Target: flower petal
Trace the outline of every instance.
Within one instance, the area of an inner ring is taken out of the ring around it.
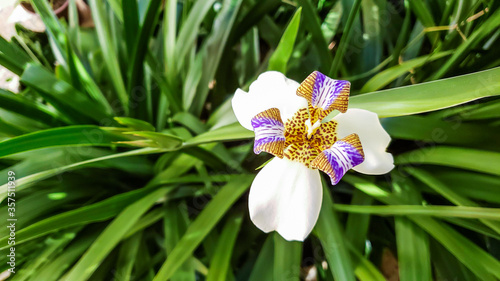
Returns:
[[[352,134],[334,143],[334,145],[330,148],[325,150],[318,155],[311,164],[312,167],[317,168],[328,174],[330,177],[332,185],[336,185],[347,171],[363,162],[364,158],[363,150],[358,135]]]
[[[347,110],[350,88],[350,82],[342,80],[334,80],[317,71],[315,71],[302,82],[297,90],[297,95],[305,98],[308,100],[312,107],[320,110],[318,118],[322,119],[335,109],[339,110],[340,112],[344,112]]]
[[[249,197],[249,204],[250,218],[257,227],[265,232],[269,232],[275,230],[284,238],[289,241],[294,240],[302,241],[306,238],[313,228],[318,218],[322,200],[322,187],[319,171],[307,168],[303,164],[285,159],[273,158],[259,173],[256,177],[251,187]]]
[[[276,108],[271,108],[258,114],[253,118],[251,123],[255,133],[254,153],[258,154],[263,151],[270,153],[280,158],[283,158],[283,151],[285,147],[285,137],[284,132],[285,128],[280,115],[280,111]]]
[[[248,93],[238,88],[232,100],[232,107],[237,119],[243,127],[253,131],[251,120],[254,116],[263,111],[272,108],[278,108],[281,114],[282,120],[285,121],[292,117],[298,109],[307,107],[307,101],[296,95],[296,91],[299,85],[296,81],[286,78],[282,73],[274,71],[269,71],[261,74],[256,81],[251,84]]]
[[[338,122],[337,131],[337,137],[342,138],[353,133],[358,134],[365,156],[365,161],[352,169],[361,173],[375,175],[388,173],[390,171],[394,168],[394,160],[392,154],[386,152],[386,149],[391,140],[390,136],[384,129],[381,124],[377,114],[366,110],[358,109],[349,109],[346,113],[335,116],[334,120]]]

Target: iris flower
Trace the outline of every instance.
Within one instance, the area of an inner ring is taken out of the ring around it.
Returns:
[[[248,93],[238,88],[232,100],[232,108],[240,125],[255,132],[254,152],[258,154],[264,151],[275,156],[257,175],[252,184],[249,195],[249,211],[252,222],[264,232],[277,231],[284,239],[303,241],[313,229],[318,217],[322,201],[322,188],[320,170],[330,177],[332,185],[336,185],[347,171],[351,169],[361,173],[373,175],[384,174],[393,169],[393,156],[385,151],[391,139],[387,132],[383,129],[376,113],[360,109],[347,109],[350,89],[350,82],[332,79],[317,71],[313,72],[300,84],[287,78],[279,72],[270,71],[262,74],[250,86]],[[329,121],[325,117],[335,110],[341,112]]]

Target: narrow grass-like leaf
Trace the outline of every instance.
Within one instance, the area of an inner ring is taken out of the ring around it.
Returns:
[[[348,243],[347,245],[350,250],[351,256],[356,265],[354,272],[357,278],[361,281],[382,281],[386,280],[383,274],[378,270],[376,266],[361,254],[354,247],[352,244]]]
[[[175,47],[175,57],[178,62],[177,69],[181,68],[184,62],[185,57],[190,49],[195,47],[196,43],[196,36],[199,30],[199,26],[213,5],[216,0],[208,0],[204,1],[197,1],[193,6],[189,13],[189,17],[185,21],[190,23],[183,25],[180,30]]]
[[[20,191],[26,188],[31,184],[35,182],[40,181],[65,172],[86,165],[102,161],[114,159],[124,157],[140,155],[153,154],[164,152],[164,150],[156,148],[145,148],[125,152],[112,154],[79,162],[74,163],[64,166],[40,172],[26,176],[16,179],[16,191]],[[8,190],[8,184],[3,184],[5,185],[0,186],[0,202],[6,198]]]
[[[466,238],[450,227],[431,218],[420,216],[410,216],[409,218],[432,236],[451,252],[455,255],[455,257],[459,260],[479,277],[483,280],[494,280],[492,276],[500,276],[500,262],[486,252],[478,246]],[[345,175],[343,179],[369,195],[387,204],[404,204],[406,201],[387,192],[370,182],[360,178],[349,175]]]
[[[36,278],[40,280],[53,281],[59,281],[61,276],[81,255],[91,244],[95,239],[98,233],[99,233],[99,229],[93,229],[95,231],[82,237],[76,238],[74,242],[69,245],[61,254],[54,259],[49,261],[50,262],[46,265],[37,273]]]
[[[64,81],[58,79],[50,72],[42,67],[35,64],[29,64],[21,77],[21,82],[37,90],[39,94],[43,97],[65,116],[74,120],[84,122],[92,122],[89,120],[93,120],[100,122],[108,120],[108,115],[103,107],[96,106],[96,103]]]
[[[379,206],[349,205],[345,204],[335,204],[334,208],[339,211],[353,213],[366,214],[370,214],[382,216],[402,216],[415,215],[424,216],[447,217],[456,217],[476,219],[482,219],[480,218],[495,220],[500,220],[500,208],[487,208],[477,207],[455,206],[428,206],[401,205]]]
[[[114,142],[128,140],[126,137],[101,127],[89,125],[79,125],[77,126],[70,126],[45,130],[23,135],[15,138],[9,139],[0,143],[0,158],[14,154],[43,148],[63,146],[115,146]]]
[[[218,240],[217,246],[214,253],[210,266],[207,277],[206,281],[212,281],[225,280],[228,273],[232,274],[231,270],[230,263],[233,251],[235,244],[243,219],[241,214],[236,213],[228,219],[226,223]]]
[[[8,69],[17,75],[21,75],[26,65],[32,61],[26,53],[20,48],[17,45],[10,43],[2,37],[0,35],[0,65]]]
[[[400,76],[414,69],[422,66],[429,62],[433,61],[452,54],[452,51],[446,51],[421,57],[404,62],[398,65],[385,70],[379,73],[365,83],[360,91],[362,93],[371,92],[376,91],[391,83]]]
[[[329,73],[329,77],[336,77],[337,73],[344,58],[344,54],[348,47],[353,28],[352,27],[355,20],[358,15],[359,10],[361,5],[362,0],[355,0],[350,11],[349,10],[349,15],[346,24],[344,28],[344,32],[340,40],[338,48],[331,66]]]
[[[326,184],[323,184],[323,200],[319,217],[315,229],[316,234],[320,241],[330,268],[336,280],[355,281],[354,270],[350,256],[344,241],[345,240],[341,225],[336,214],[333,210],[333,202],[331,198],[330,191]]]
[[[105,221],[115,216],[119,213],[126,207],[134,202],[139,198],[141,198],[153,191],[153,188],[149,187],[117,195],[91,205],[85,206],[53,216],[35,223],[16,232],[17,241],[15,242],[19,244],[30,240],[56,231],[60,229],[70,228],[69,227],[82,225],[93,222]],[[2,244],[8,246],[6,242],[8,237],[3,237],[0,241],[6,243]]]
[[[280,281],[296,281],[300,280],[300,266],[302,254],[302,244],[297,241],[287,241],[283,238],[277,233],[274,233],[274,267],[273,274],[274,278],[271,280]]]
[[[349,106],[352,108],[359,108],[369,110],[376,113],[381,117],[386,117],[408,115],[436,110],[446,108],[485,97],[494,96],[500,94],[500,68],[494,68],[494,69],[431,82],[360,95],[350,98]]]
[[[182,139],[176,136],[172,135],[154,132],[144,131],[133,131],[131,132],[126,132],[123,134],[127,134],[134,135],[139,137],[148,138],[146,139],[154,141],[154,145],[152,146],[165,149],[169,150],[173,150],[180,147],[182,143]]]
[[[139,131],[150,131],[154,132],[155,130],[154,126],[147,122],[142,120],[126,117],[115,117],[114,119],[119,123],[132,129]]]
[[[83,281],[88,279],[107,255],[119,242],[126,233],[142,215],[160,198],[166,195],[171,190],[167,188],[161,188],[154,191],[129,206],[121,212],[99,236],[77,263],[66,276],[65,280],[78,281]]]
[[[262,247],[260,251],[252,271],[248,280],[248,281],[273,280],[274,256],[274,235],[269,235]]]
[[[427,234],[413,222],[407,218],[398,216],[395,220],[396,237],[398,257],[399,273],[401,281],[409,281],[432,280],[431,262],[429,246],[429,239]],[[421,196],[418,191],[409,181],[394,181],[393,186],[396,193],[402,198],[413,204],[419,205],[422,201]]]
[[[204,49],[200,54],[203,55],[203,70],[200,81],[197,88],[196,96],[189,97],[185,97],[184,101],[185,109],[189,108],[189,111],[193,113],[194,115],[199,116],[207,97],[209,90],[208,85],[213,80],[225,49],[228,37],[232,29],[242,2],[242,0],[225,0],[222,5],[222,8],[215,19],[213,25],[213,31],[207,39]],[[181,41],[178,41],[178,46]]]
[[[333,59],[332,55],[324,38],[321,28],[321,20],[317,14],[315,6],[311,0],[297,0],[303,9],[304,15],[303,22],[307,30],[311,33],[313,42],[319,53],[321,58],[321,62],[320,69],[318,69],[324,73],[328,73],[327,72],[331,66]]]
[[[282,36],[278,45],[278,46],[271,57],[269,61],[269,65],[268,70],[273,70],[278,71],[282,73],[286,73],[287,69],[287,64],[292,54],[296,39],[299,28],[302,8],[299,8],[295,13]]]
[[[452,68],[463,60],[469,53],[469,51],[479,45],[488,36],[493,32],[498,30],[498,23],[500,20],[500,13],[493,13],[488,19],[483,22],[481,26],[476,29],[467,39],[467,40],[458,47],[451,58],[445,62],[443,66],[433,75],[431,79],[433,80],[441,78],[447,74]]]
[[[210,231],[238,198],[247,190],[253,177],[243,175],[236,181],[232,181],[225,185],[202,211],[189,227],[186,232],[165,262],[164,263],[155,277],[153,281],[168,280],[193,252],[203,239]]]
[[[396,163],[401,164],[425,164],[440,165],[481,172],[496,175],[500,175],[500,153],[482,150],[461,148],[457,147],[438,146],[436,147],[424,148],[417,150],[404,153],[396,157]]]
[[[118,259],[116,267],[116,271],[115,276],[118,280],[123,281],[128,281],[132,280],[132,272],[134,263],[137,256],[137,252],[139,251],[140,241],[142,237],[142,231],[141,233],[137,233],[132,236],[124,241],[122,243],[119,250]]]
[[[6,90],[0,89],[0,107],[5,109],[30,118],[37,121],[40,121],[48,125],[60,126],[65,124],[62,117],[54,112],[44,105],[30,100],[22,95],[12,93]]]
[[[254,133],[241,126],[238,122],[233,124],[229,125],[218,128],[212,131],[209,131],[186,141],[184,145],[188,146],[219,141],[229,141],[245,139],[249,139],[254,137]]]
[[[96,27],[96,30],[106,66],[112,79],[112,81],[118,97],[121,102],[123,110],[127,114],[129,110],[129,99],[121,72],[117,54],[110,40],[111,36],[108,24],[108,20],[105,16],[106,12],[105,1],[90,0],[89,2]]]

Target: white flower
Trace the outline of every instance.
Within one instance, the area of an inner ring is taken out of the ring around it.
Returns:
[[[254,152],[258,154],[263,151],[276,155],[258,174],[252,184],[249,197],[249,210],[251,219],[256,226],[265,232],[276,231],[287,240],[304,240],[312,230],[317,220],[322,202],[322,189],[319,169],[329,175],[334,186],[351,167],[357,172],[374,175],[387,173],[394,168],[392,155],[385,151],[391,139],[380,123],[376,113],[360,109],[347,109],[350,86],[349,81],[335,80],[315,71],[300,84],[287,78],[281,73],[272,71],[263,73],[251,85],[248,93],[238,89],[231,101],[235,115],[242,126],[255,132]],[[341,112],[329,122],[321,122],[333,109]]]

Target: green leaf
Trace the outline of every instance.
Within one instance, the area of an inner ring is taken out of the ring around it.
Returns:
[[[334,208],[338,211],[363,214],[371,214],[381,216],[406,216],[410,215],[444,217],[455,217],[479,219],[483,218],[485,219],[500,220],[500,208],[467,207],[465,206],[435,206],[429,205],[425,206],[411,205],[401,205],[379,206],[349,205],[345,204],[335,204]]]
[[[13,93],[2,89],[0,89],[0,107],[32,119],[38,121],[42,122],[48,125],[57,126],[61,126],[65,123],[60,116],[52,111],[46,106],[42,104],[32,101],[22,95]]]
[[[144,21],[142,23],[132,52],[131,53],[131,63],[129,63],[128,72],[128,91],[131,96],[137,95],[136,91],[140,90],[142,86],[141,82],[143,73],[143,67],[148,48],[148,44],[156,26],[159,18],[163,1],[159,0],[150,0],[146,9],[146,13],[144,17]]]
[[[261,249],[258,256],[249,278],[248,281],[252,281],[271,280],[273,279],[274,257],[274,240],[275,236],[269,234]]]
[[[154,126],[149,123],[145,121],[133,118],[125,117],[114,117],[114,121],[115,120],[122,125],[126,126],[132,129],[139,131],[149,131],[154,132],[155,130]]]
[[[361,0],[355,0],[350,11],[349,10],[349,15],[346,24],[344,28],[344,32],[340,40],[338,48],[331,66],[329,73],[329,77],[336,77],[337,73],[344,58],[344,54],[349,45],[351,35],[352,37],[353,24],[357,16],[361,6]]]
[[[137,256],[137,252],[139,251],[140,241],[142,237],[142,231],[125,240],[121,245],[119,250],[118,259],[116,267],[116,271],[115,275],[118,280],[123,281],[128,281],[132,280],[132,272],[134,263]]]
[[[182,145],[182,139],[176,136],[172,135],[155,132],[139,131],[133,131],[131,132],[124,132],[124,134],[128,134],[140,137],[146,138],[149,140],[153,141],[152,146],[155,147],[164,149],[169,150],[174,150]]]
[[[118,97],[122,105],[123,111],[128,114],[129,99],[121,72],[118,55],[111,41],[111,33],[110,33],[108,20],[106,17],[106,9],[104,1],[90,0],[89,3],[92,12],[92,16],[95,24],[99,42],[102,51],[105,64],[111,77],[111,79]]]
[[[185,20],[190,24],[184,24],[180,29],[179,33],[175,47],[175,60],[179,62],[177,66],[177,71],[181,68],[184,62],[185,56],[189,53],[190,49],[195,47],[197,35],[199,31],[200,25],[203,20],[214,4],[215,0],[206,0],[204,1],[197,1],[193,6],[189,13],[189,17]]]
[[[80,125],[76,126],[70,126],[39,131],[32,133],[23,135],[0,142],[0,158],[19,153],[43,148],[65,146],[115,146],[114,142],[126,140],[125,136],[122,136],[112,131],[102,127],[89,125]]]
[[[14,44],[9,42],[0,36],[0,65],[8,69],[17,75],[21,75],[24,69],[28,63],[32,61],[21,48]]]
[[[21,77],[21,82],[37,90],[40,95],[49,102],[66,117],[70,118],[78,122],[88,123],[91,119],[98,122],[102,122],[109,119],[108,115],[103,107],[96,106],[96,103],[64,81],[58,79],[50,72],[38,65],[34,64],[29,64]]]
[[[231,181],[224,186],[191,224],[184,235],[163,264],[153,281],[168,280],[193,252],[211,230],[232,205],[248,188],[254,176],[242,176],[236,181]]]
[[[214,78],[225,49],[228,37],[232,29],[242,2],[244,0],[224,0],[222,4],[222,8],[216,17],[213,23],[213,31],[207,39],[206,43],[198,55],[202,55],[203,61],[203,69],[200,81],[197,86],[196,96],[184,97],[184,107],[185,109],[189,108],[194,115],[199,116],[205,103],[209,90],[207,86]],[[176,44],[179,46],[180,41]]]
[[[438,110],[486,97],[499,95],[500,91],[500,66],[493,69],[451,78],[409,86],[355,96],[350,98],[349,107],[368,110],[376,113],[381,117],[387,117],[407,115]]]
[[[438,146],[436,147],[423,148],[398,155],[394,161],[398,164],[409,164],[413,163],[420,164],[425,164],[440,165],[481,172],[496,175],[500,175],[500,153],[482,150],[461,148],[457,147]]]
[[[88,279],[104,259],[119,242],[126,233],[145,212],[160,198],[164,197],[171,189],[166,188],[161,188],[152,192],[141,199],[135,202],[123,210],[106,228],[99,236],[71,270],[66,276],[65,280],[78,281],[83,281]]]
[[[327,259],[329,267],[334,275],[335,280],[355,281],[354,270],[350,256],[345,244],[345,239],[342,226],[339,221],[336,214],[333,210],[333,201],[332,201],[329,189],[326,184],[323,184],[323,200],[319,217],[315,229],[316,234],[321,243]]]
[[[429,173],[419,169],[413,168],[407,170],[408,172],[426,184],[444,197],[452,202],[457,205],[464,206],[470,206],[475,207],[479,205],[472,201],[468,199],[463,197],[452,190],[438,180]],[[485,219],[481,219],[479,220],[500,234],[500,222],[487,220]]]
[[[214,281],[225,280],[228,273],[232,274],[230,266],[231,265],[230,261],[238,234],[243,220],[242,214],[236,213],[230,217],[226,223],[218,240],[217,246],[214,253],[208,273],[206,281]]]
[[[446,121],[428,116],[402,116],[400,117],[381,119],[384,129],[394,138],[416,141],[422,141],[431,143],[457,145],[473,148],[478,147],[487,150],[496,150],[499,146],[490,141],[493,139],[500,139],[500,131],[493,129],[496,127],[483,123],[461,122],[456,119],[451,119],[450,121]]]
[[[431,260],[429,246],[429,239],[427,234],[420,228],[407,218],[399,216],[395,218],[395,226],[397,247],[400,281],[409,281],[432,280]],[[421,204],[422,200],[421,196],[417,189],[407,181],[394,181],[393,186],[397,194],[409,202],[417,205]]]
[[[16,190],[20,191],[26,188],[31,184],[35,182],[40,181],[76,168],[86,165],[102,161],[118,158],[138,155],[142,155],[159,153],[164,152],[164,150],[155,148],[145,148],[125,152],[112,154],[100,157],[74,163],[64,166],[51,169],[26,176],[16,179]],[[8,184],[3,184],[5,185],[0,186],[0,202],[4,200],[7,196],[8,188]]]
[[[500,262],[486,252],[477,245],[466,238],[450,227],[429,217],[417,216],[409,216],[409,218],[437,240],[455,256],[459,260],[479,277],[483,280],[493,280],[491,275],[500,276]],[[387,192],[369,181],[350,175],[345,175],[343,179],[362,191],[375,198],[387,204],[405,204],[406,201]]]
[[[485,20],[479,27],[475,29],[471,35],[455,50],[451,58],[445,62],[439,70],[432,76],[432,80],[438,79],[444,76],[455,66],[461,62],[470,54],[475,54],[471,50],[475,48],[488,37],[492,33],[498,31],[498,23],[500,20],[500,13],[492,13],[492,15]]]
[[[287,64],[292,54],[300,24],[300,20],[301,16],[302,8],[298,8],[283,34],[277,47],[269,61],[269,65],[268,70],[274,70],[283,73],[287,73]]]
[[[52,260],[50,260],[48,264],[41,268],[41,270],[36,274],[36,278],[41,280],[52,281],[61,280],[61,275],[66,271],[68,267],[72,265],[91,244],[95,239],[98,233],[98,230],[86,235],[78,238],[56,257]]]
[[[365,83],[360,91],[362,93],[371,92],[376,91],[384,87],[392,82],[399,77],[412,70],[420,67],[425,65],[425,64],[449,55],[453,53],[452,51],[446,51],[432,54],[407,61],[392,67],[380,72]]]
[[[155,189],[149,188],[140,189],[117,195],[93,204],[52,216],[31,225],[16,232],[16,243],[19,244],[59,230],[75,226],[84,225],[93,222],[105,221],[115,216],[132,203],[152,192]],[[8,237],[1,237],[0,242],[3,242],[4,248],[9,246],[7,244]]]
[[[296,281],[300,280],[300,269],[302,253],[302,243],[297,241],[287,241],[283,238],[277,233],[274,233],[274,276],[273,280],[278,281]]]
[[[311,0],[298,0],[298,2],[303,9],[304,13],[304,17],[303,22],[305,27],[311,34],[313,42],[319,54],[320,59],[320,66],[319,70],[323,73],[327,73],[332,64],[333,58],[327,44],[322,32],[321,27],[321,20],[318,15],[315,6]]]
[[[165,249],[167,257],[168,257],[186,231],[187,226],[189,222],[186,204],[182,203],[177,204],[173,203],[167,203],[162,215],[164,224],[165,242]],[[196,279],[193,263],[193,256],[191,256],[181,266],[171,278],[172,281],[195,281]]]
[[[219,141],[232,141],[236,140],[249,139],[254,137],[254,132],[251,131],[243,127],[238,123],[233,123],[233,124],[225,126],[212,130],[197,136],[185,142],[185,146],[189,146]]]

